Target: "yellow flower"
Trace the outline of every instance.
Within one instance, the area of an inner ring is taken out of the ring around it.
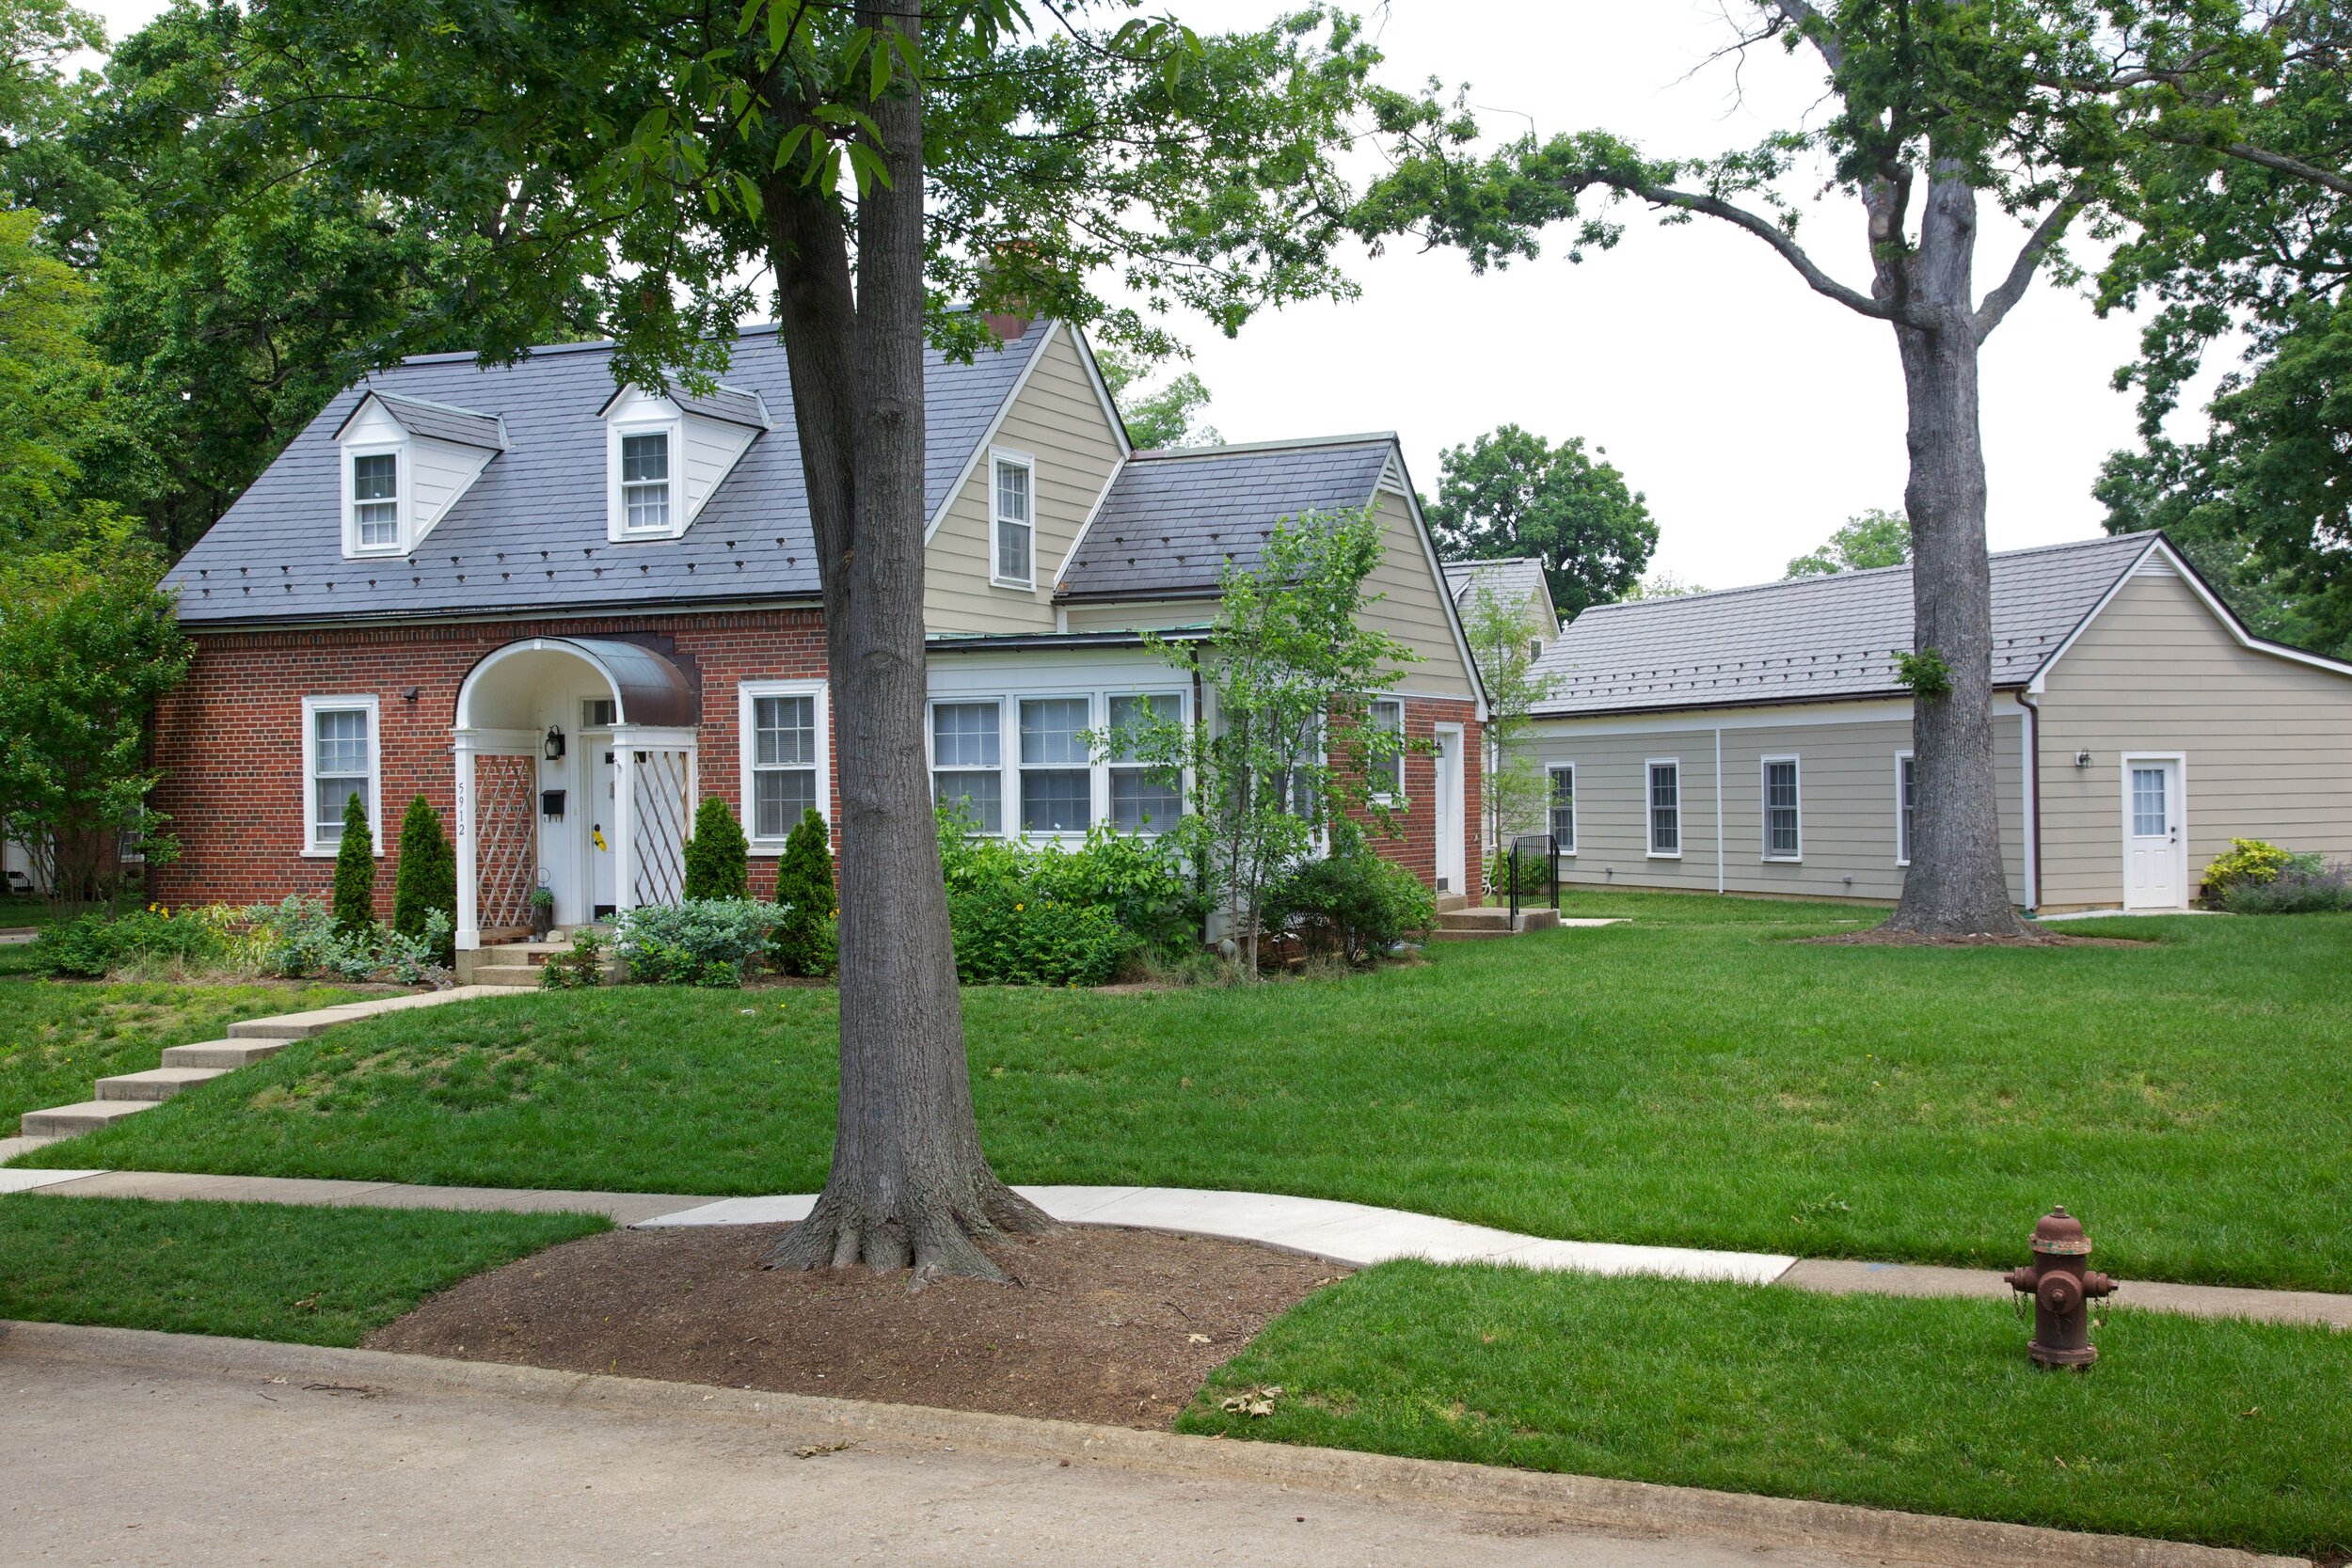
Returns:
[[[1017,913],[1022,911],[1026,908],[1024,903],[1017,902],[1015,908]]]

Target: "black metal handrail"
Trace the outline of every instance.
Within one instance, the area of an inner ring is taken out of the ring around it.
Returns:
[[[1539,855],[1545,871],[1549,908],[1556,913],[1559,908],[1558,851],[1555,836],[1547,834],[1517,835],[1512,839],[1505,862],[1511,928],[1517,931],[1521,911],[1522,882],[1521,866],[1527,859]]]

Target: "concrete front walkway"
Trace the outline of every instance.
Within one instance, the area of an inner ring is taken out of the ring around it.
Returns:
[[[2013,1293],[1995,1271],[1544,1239],[1373,1206],[1278,1195],[1149,1187],[1022,1186],[1015,1189],[1065,1223],[1176,1231],[1253,1242],[1357,1268],[1409,1257],[1449,1263],[1513,1264],[1538,1270],[1706,1279],[1844,1293],[2010,1299]],[[668,1195],[431,1186],[401,1183],[156,1172],[0,1169],[0,1193],[407,1208],[596,1212],[631,1227],[786,1224],[804,1218],[815,1198],[806,1195],[714,1199]],[[2126,1280],[2114,1306],[2202,1317],[2352,1328],[2352,1295]]]

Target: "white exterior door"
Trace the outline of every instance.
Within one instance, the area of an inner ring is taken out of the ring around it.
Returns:
[[[2179,757],[2124,756],[2123,764],[2124,909],[2180,909],[2187,906],[2185,832],[2184,768]]]
[[[1440,894],[1459,894],[1465,891],[1464,845],[1465,834],[1463,762],[1464,734],[1461,725],[1436,725],[1435,800],[1434,806],[1436,891]]]
[[[590,866],[590,919],[599,918],[616,909],[618,835],[615,761],[612,743],[609,737],[585,737],[590,752],[587,824],[586,863]]]

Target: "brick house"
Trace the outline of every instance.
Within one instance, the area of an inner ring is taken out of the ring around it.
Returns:
[[[252,902],[327,885],[347,798],[360,796],[376,829],[379,907],[389,908],[400,811],[420,792],[454,824],[461,951],[526,925],[531,889],[550,887],[560,925],[678,895],[690,816],[702,796],[724,798],[746,827],[760,891],[803,806],[834,816],[824,628],[783,350],[771,328],[741,333],[723,387],[707,397],[613,388],[610,344],[559,345],[494,370],[463,356],[420,356],[336,397],[169,575],[196,658],[156,720],[157,807],[171,816],[183,854],[151,879],[168,902]],[[1368,615],[1416,651],[1375,712],[1437,750],[1403,759],[1403,835],[1374,842],[1441,894],[1474,895],[1482,695],[1456,611],[1392,435],[1165,451],[1135,451],[1082,334],[1064,323],[1005,324],[1006,342],[967,365],[928,360],[927,575],[931,755],[937,797],[962,800],[985,832],[1073,842],[1096,821],[1147,831],[1181,804],[1142,769],[1092,752],[1079,735],[1114,728],[1144,703],[1189,721],[1200,699],[1191,681],[1143,645],[1146,628],[1174,637],[1211,619],[1224,559],[1248,560],[1278,520],[1315,509],[1375,506],[1389,537]]]

